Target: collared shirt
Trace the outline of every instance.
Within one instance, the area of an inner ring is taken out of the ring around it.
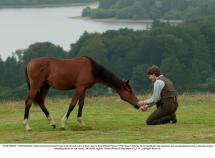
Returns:
[[[149,107],[155,104],[160,100],[161,96],[161,92],[162,90],[165,85],[164,81],[157,79],[154,83],[153,89],[153,93],[152,97],[146,100],[144,100],[144,103],[146,107]],[[162,76],[164,75],[161,75],[158,77]]]

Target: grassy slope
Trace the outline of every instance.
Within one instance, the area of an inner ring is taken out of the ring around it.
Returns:
[[[187,94],[179,97],[179,101],[180,105],[178,111],[178,123],[174,125],[170,124],[166,125],[150,126],[145,125],[145,121],[148,116],[155,108],[151,108],[148,112],[143,113],[134,109],[128,104],[120,100],[119,97],[108,97],[88,98],[86,101],[86,106],[84,107],[83,116],[86,126],[81,128],[76,121],[77,108],[75,109],[67,123],[67,130],[63,131],[59,130],[60,122],[61,118],[67,110],[69,102],[69,99],[63,100],[55,99],[53,100],[47,99],[47,106],[49,110],[54,117],[58,127],[57,129],[52,129],[49,125],[44,115],[41,111],[39,107],[33,105],[30,114],[30,124],[33,130],[32,132],[26,132],[22,125],[23,112],[24,108],[23,102],[0,102],[0,143],[215,143],[215,94]],[[141,96],[141,98],[146,98],[146,96]]]

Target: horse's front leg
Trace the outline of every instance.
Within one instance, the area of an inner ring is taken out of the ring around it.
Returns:
[[[85,93],[80,97],[78,104],[79,104],[79,107],[77,116],[77,120],[82,128],[84,125],[85,125],[82,119],[82,110],[84,105]]]
[[[71,112],[72,112],[74,108],[77,103],[77,102],[84,92],[85,90],[85,88],[76,88],[74,96],[73,95],[72,100],[69,106],[69,108],[67,112],[63,117],[61,121],[61,129],[64,130],[65,130],[65,124],[69,117]]]

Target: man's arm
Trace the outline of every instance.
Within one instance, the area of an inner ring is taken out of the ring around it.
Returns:
[[[165,85],[165,83],[161,80],[156,80],[154,83],[153,93],[152,97],[146,100],[144,100],[145,107],[149,107],[153,105],[159,101],[160,99],[161,92],[163,88]]]

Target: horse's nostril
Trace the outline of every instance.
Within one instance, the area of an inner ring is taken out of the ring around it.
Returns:
[[[139,109],[139,106],[135,105],[134,106],[135,109]]]

